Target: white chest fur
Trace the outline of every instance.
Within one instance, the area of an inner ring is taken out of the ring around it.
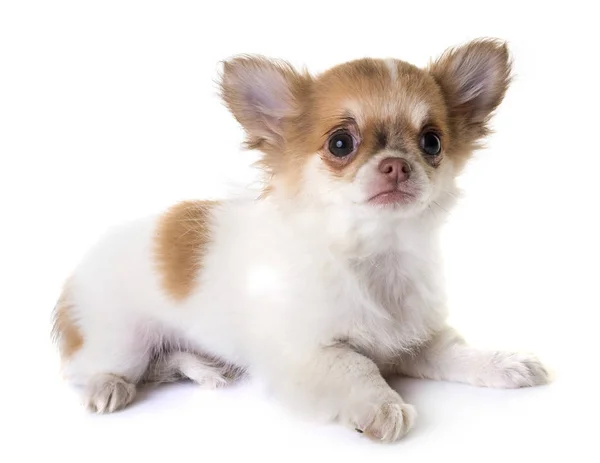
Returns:
[[[345,336],[344,340],[354,345],[376,360],[381,362],[405,352],[427,340],[444,322],[446,311],[442,279],[437,265],[413,253],[396,251],[391,251],[384,254],[375,255],[368,259],[350,262],[348,266],[344,305],[349,309]]]
[[[312,270],[319,274],[319,281],[313,281],[315,285],[320,286],[327,300],[329,332],[334,339],[350,343],[373,359],[381,363],[413,348],[425,341],[444,324],[446,316],[444,284],[438,246],[439,215],[426,213],[421,217],[413,219],[404,219],[392,216],[386,217],[379,214],[368,217],[345,214],[343,210],[335,210],[320,220],[328,232],[327,243],[318,243],[328,248],[327,252],[313,251],[319,264]],[[321,258],[327,254],[329,259]],[[306,235],[315,236],[315,232]]]

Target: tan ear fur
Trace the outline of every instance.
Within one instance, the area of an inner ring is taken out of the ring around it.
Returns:
[[[512,63],[506,43],[496,39],[478,39],[456,48],[449,49],[445,52],[434,62],[430,64],[428,70],[433,76],[442,90],[448,107],[451,124],[456,135],[472,143],[487,134],[489,130],[488,123],[493,112],[501,103],[510,84]]]

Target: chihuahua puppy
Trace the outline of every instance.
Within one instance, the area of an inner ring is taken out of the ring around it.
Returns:
[[[482,39],[449,50],[423,69],[396,59],[361,59],[341,64],[317,76],[296,70],[288,63],[255,56],[238,56],[224,63],[220,80],[223,101],[247,133],[247,146],[262,153],[260,164],[267,178],[259,198],[184,202],[159,215],[136,221],[110,232],[89,253],[67,281],[54,311],[53,329],[67,378],[85,389],[85,404],[96,413],[112,412],[131,404],[139,384],[188,378],[207,387],[217,387],[246,373],[260,377],[287,403],[320,418],[337,421],[378,441],[391,442],[403,436],[412,427],[416,412],[384,379],[393,373],[503,389],[545,384],[549,376],[540,361],[531,355],[482,350],[469,346],[446,322],[447,313],[438,239],[444,211],[450,211],[457,194],[455,179],[489,131],[489,119],[502,100],[510,82],[511,66],[507,46],[498,40]]]

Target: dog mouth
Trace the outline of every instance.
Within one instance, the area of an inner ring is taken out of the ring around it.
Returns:
[[[393,205],[408,204],[414,201],[416,198],[415,193],[395,188],[380,192],[374,195],[368,199],[368,203],[380,205]]]

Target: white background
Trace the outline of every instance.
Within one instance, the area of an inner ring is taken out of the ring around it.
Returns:
[[[571,0],[559,9],[548,2],[376,2],[247,2],[63,1],[12,1],[0,2],[0,258],[1,354],[0,462],[58,458],[62,461],[231,461],[258,458],[262,461],[428,461],[443,457],[465,461],[525,461],[567,456],[576,462],[598,461],[598,373],[599,197],[598,84],[597,57],[600,40],[592,8]],[[91,416],[79,406],[77,395],[58,375],[56,354],[49,341],[49,317],[62,283],[89,245],[109,226],[161,209],[181,199],[220,197],[252,178],[247,166],[255,155],[238,150],[242,132],[217,99],[215,81],[218,61],[238,53],[258,53],[287,59],[317,72],[342,61],[365,56],[397,57],[422,66],[446,48],[483,35],[508,39],[515,61],[516,79],[495,120],[495,134],[461,179],[466,196],[449,220],[444,239],[452,321],[474,344],[535,352],[554,370],[552,385],[529,390],[499,391],[414,380],[398,380],[398,389],[421,413],[413,432],[397,445],[381,446],[337,427],[297,421],[253,383],[214,392],[202,391],[189,384],[178,384],[145,393],[132,408],[111,416]]]

